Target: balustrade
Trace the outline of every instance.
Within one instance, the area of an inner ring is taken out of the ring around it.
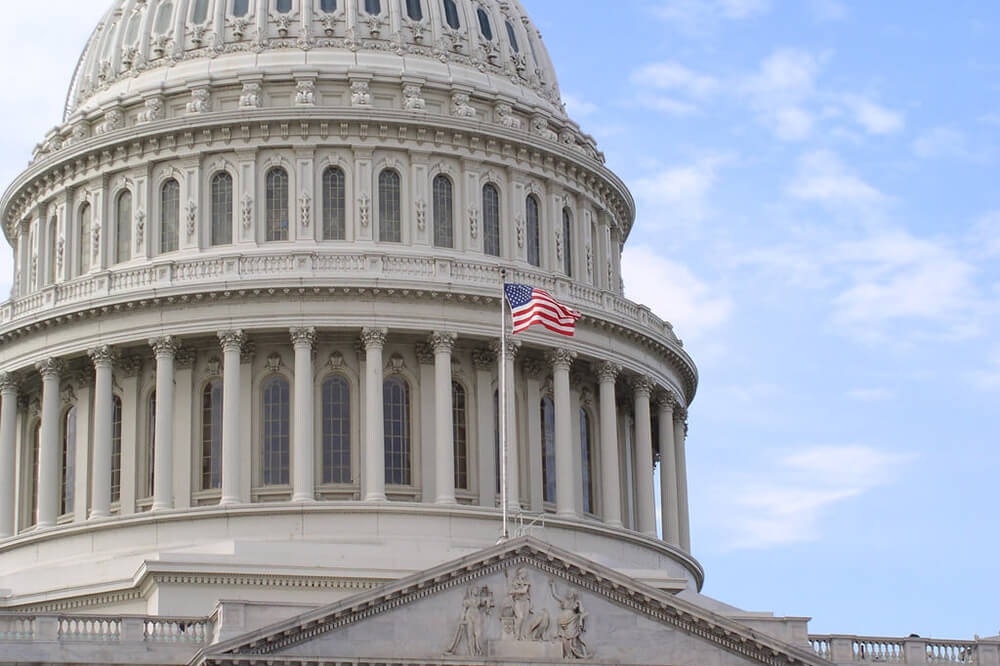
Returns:
[[[1000,662],[1000,638],[977,639],[973,641],[928,639],[918,637],[898,638],[847,636],[811,635],[808,640],[813,651],[819,656],[839,664],[890,664],[894,663],[911,664],[976,664],[980,666],[997,666]]]
[[[59,617],[58,636],[60,640],[73,641],[117,641],[121,639],[122,618],[80,616],[82,617]]]
[[[969,641],[927,641],[926,646],[927,663],[943,663],[970,664],[976,662],[976,643]]]
[[[0,616],[0,640],[5,641],[14,641],[33,640],[35,633],[35,616],[10,615]]]

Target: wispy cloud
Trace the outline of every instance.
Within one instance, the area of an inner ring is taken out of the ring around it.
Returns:
[[[973,149],[964,131],[953,127],[941,126],[924,131],[912,142],[912,148],[915,155],[924,159],[944,159],[975,160],[981,158]]]
[[[837,154],[826,150],[820,150],[807,153],[800,158],[797,174],[787,188],[787,193],[794,199],[815,202],[835,207],[866,207],[887,202],[887,197],[876,188],[866,182],[843,162]]]
[[[723,21],[743,20],[765,14],[771,10],[771,0],[661,0],[653,9],[654,14],[667,23],[684,32],[691,34],[703,34],[711,31]]]
[[[598,111],[599,107],[595,104],[573,94],[563,94],[562,99],[565,105],[567,113],[574,118],[583,118],[592,115]]]
[[[719,170],[732,159],[727,156],[711,156],[700,159],[693,163],[671,167],[636,180],[633,188],[639,209],[647,224],[658,227],[673,227],[690,226],[703,220],[709,213],[709,195],[718,178]]]
[[[857,123],[863,127],[869,134],[882,135],[898,133],[905,128],[905,118],[903,114],[889,109],[862,96],[853,94],[843,95],[843,102],[852,113]]]
[[[663,62],[645,65],[634,72],[631,76],[632,82],[641,85],[649,86],[657,89],[671,91],[682,91],[700,97],[708,96],[716,92],[720,86],[718,80],[711,76],[696,72],[676,62]]]
[[[805,102],[815,94],[816,81],[822,66],[821,59],[812,53],[801,49],[783,48],[775,51],[763,60],[756,71],[744,77],[736,86],[758,115],[765,126],[769,127],[778,138],[787,141],[797,141],[805,139],[811,134],[814,124],[814,114],[805,107]]]
[[[990,352],[983,362],[981,367],[968,373],[968,376],[974,386],[981,390],[991,392],[1000,391],[1000,346]]]

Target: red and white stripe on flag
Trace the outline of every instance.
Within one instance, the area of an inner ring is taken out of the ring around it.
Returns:
[[[568,336],[574,336],[576,321],[582,317],[581,313],[566,307],[560,303],[546,291],[525,285],[507,284],[504,289],[511,307],[513,319],[513,333],[518,333],[535,324],[539,324],[555,332]]]

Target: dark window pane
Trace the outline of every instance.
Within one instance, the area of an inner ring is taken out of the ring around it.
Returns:
[[[492,29],[489,17],[484,9],[478,7],[477,14],[481,33],[485,39],[492,41],[493,35]]]
[[[120,502],[121,480],[122,442],[122,402],[120,397],[114,395],[113,404],[112,431],[111,488],[111,503]]]
[[[452,382],[453,427],[454,469],[454,483],[456,489],[469,490],[468,459],[467,414],[466,392],[464,387],[457,382]]]
[[[61,462],[61,491],[60,514],[66,514],[74,512],[75,484],[76,440],[76,408],[72,407],[66,414],[62,433]]]
[[[180,191],[179,184],[175,179],[170,179],[164,183],[161,189],[160,253],[176,251],[179,246]]]
[[[352,482],[351,466],[350,385],[343,376],[332,376],[324,382],[322,390],[322,420],[323,484],[345,484]]]
[[[377,15],[381,13],[381,4],[380,0],[365,0],[365,10],[367,14],[373,15]]]
[[[281,241],[288,240],[289,228],[289,180],[287,172],[282,168],[273,168],[266,175],[266,241]]]
[[[433,180],[434,226],[434,244],[438,247],[450,248],[454,247],[453,198],[453,188],[451,180],[447,176],[439,175]]]
[[[540,266],[540,241],[539,218],[539,207],[538,200],[533,196],[529,196],[526,201],[527,233],[527,254],[528,262],[535,267]]]
[[[323,240],[345,240],[346,234],[345,212],[346,213],[345,175],[343,170],[337,167],[328,167],[323,174],[323,199],[322,203],[323,223]]]
[[[287,13],[291,11],[291,7],[292,3],[291,0],[276,0],[276,11],[280,13]]]
[[[290,436],[290,426],[289,383],[282,376],[275,376],[264,382],[262,400],[262,419],[263,437],[261,451],[261,482],[263,486],[284,485],[289,484]]]
[[[541,403],[542,442],[543,448],[542,472],[543,482],[543,499],[547,502],[556,502],[555,421],[554,404],[550,398],[544,397]]]
[[[207,20],[209,0],[196,0],[192,15],[192,19],[193,23],[198,24],[204,23]]]
[[[392,377],[385,380],[383,386],[385,468],[385,482],[390,485],[411,485],[411,460],[409,410],[409,393],[407,383],[400,377]]]
[[[220,172],[213,177],[211,185],[211,245],[224,245],[232,243],[233,210],[233,180],[229,172]]]
[[[249,0],[233,0],[233,15],[237,17],[242,17],[247,15],[249,10]]]
[[[596,513],[595,498],[595,480],[594,455],[589,416],[585,409],[580,409],[580,416],[581,452],[582,469],[583,509],[585,513]]]
[[[572,278],[573,272],[573,240],[572,217],[569,208],[564,208],[562,214],[563,258],[563,268],[566,275]]]
[[[90,267],[91,249],[91,218],[92,212],[90,204],[85,204],[80,208],[79,217],[78,270],[81,275],[89,271]]]
[[[500,211],[499,192],[493,184],[487,184],[483,189],[483,224],[484,252],[488,255],[500,257]]]
[[[515,31],[513,25],[509,21],[505,23],[508,37],[510,44],[512,48],[515,53],[519,53],[519,46]]]
[[[221,380],[214,380],[204,387],[202,398],[202,444],[201,467],[201,486],[203,490],[221,488],[222,440],[222,413],[223,385]]]
[[[337,7],[337,0],[321,0],[320,5],[321,11],[328,13],[336,12]]]
[[[401,186],[399,173],[391,170],[383,170],[379,177],[379,240],[385,242],[401,242]]]
[[[457,6],[454,0],[443,0],[443,4],[445,12],[446,23],[453,29],[458,30],[460,27],[460,23]]]
[[[132,201],[132,195],[130,191],[126,190],[119,195],[116,208],[115,234],[115,263],[121,263],[127,261],[131,258]]]
[[[416,21],[422,20],[423,16],[421,4],[421,0],[406,0],[407,13],[410,19]]]

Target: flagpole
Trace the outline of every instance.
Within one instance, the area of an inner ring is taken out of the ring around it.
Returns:
[[[507,353],[506,344],[506,295],[505,291],[506,277],[506,268],[501,268],[500,272],[501,280],[500,288],[501,342],[500,346],[501,352],[499,361],[500,393],[499,407],[500,411],[499,419],[500,427],[501,461],[501,493],[502,515],[502,532],[501,541],[507,540],[509,536],[508,527],[507,470],[508,463],[507,452],[507,414],[506,403],[507,399],[506,388],[506,357]]]

